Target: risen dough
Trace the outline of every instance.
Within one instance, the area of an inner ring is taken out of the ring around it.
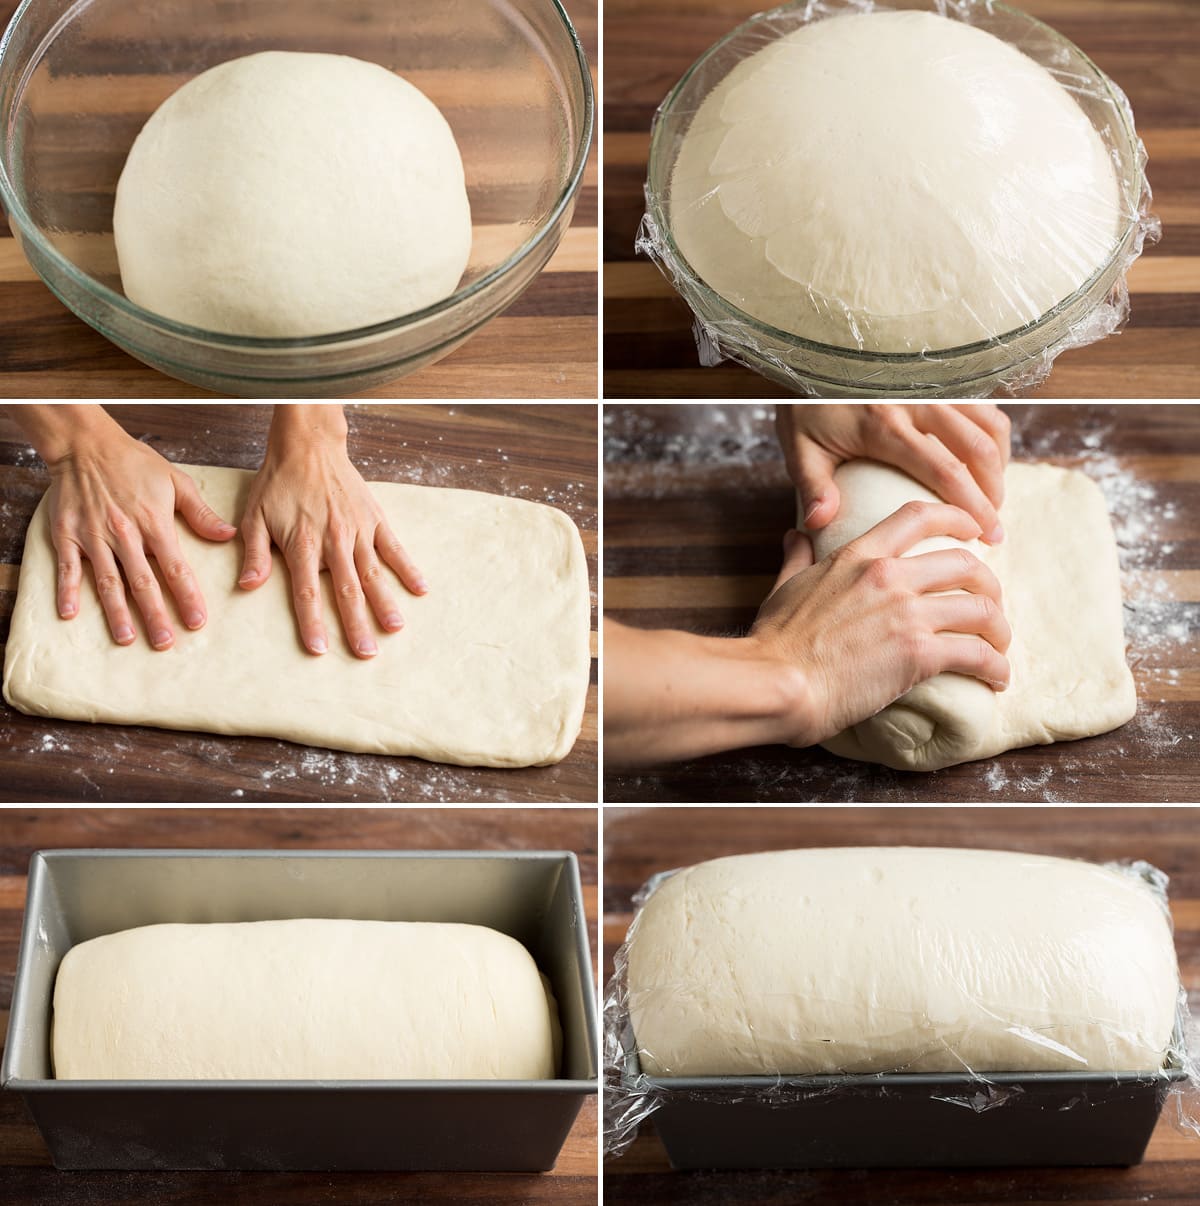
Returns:
[[[72,947],[62,961],[54,989],[53,1062],[57,1079],[541,1079],[555,1076],[553,1003],[530,953],[514,939],[482,925],[306,919],[227,924],[161,924],[110,934]]]
[[[383,66],[340,55],[271,51],[232,60],[201,73],[165,100],[138,134],[117,185],[114,233],[124,291],[134,302],[169,318],[210,330],[250,336],[299,337],[335,333],[397,318],[453,294],[469,258],[472,229],[463,168],[452,130],[434,104],[412,85]]]
[[[1161,1067],[1175,1021],[1179,979],[1169,922],[1157,899],[1140,879],[1083,862],[1008,852],[911,848],[841,848],[777,852],[717,859],[676,873],[655,890],[634,923],[628,946],[628,994],[633,1028],[643,1071],[664,1076],[895,1071],[1151,1070]]]
[[[870,351],[908,352],[955,347],[1006,333],[1038,318],[1082,286],[1115,247],[1122,220],[1117,179],[1101,139],[1071,94],[1029,56],[979,28],[931,13],[908,11],[842,15],[816,20],[772,42],[735,66],[701,104],[681,144],[671,183],[669,214],[674,239],[693,268],[713,290],[759,320],[814,341]]]
[[[339,628],[328,575],[321,576],[330,652],[315,658],[301,646],[293,618],[287,569],[276,551],[270,581],[252,593],[237,588],[242,544],[203,542],[177,522],[178,538],[203,590],[210,618],[198,633],[177,626],[176,645],[168,652],[153,652],[141,632],[134,646],[118,648],[109,636],[90,572],[85,575],[80,612],[71,622],[58,620],[55,607],[56,562],[44,498],[29,527],[5,660],[4,697],[21,711],[60,718],[268,736],[349,750],[417,756],[465,765],[522,766],[555,763],[568,753],[580,729],[589,678],[589,585],[580,533],[564,513],[540,504],[479,492],[371,482],[388,521],[432,586],[429,595],[414,598],[393,582],[407,626],[399,633],[378,638],[379,654],[367,662],[352,655]],[[241,470],[183,465],[217,513],[238,524],[252,475]]]
[[[1046,465],[1010,464],[1005,477],[1006,498],[1000,515],[1007,538],[995,548],[972,541],[967,547],[993,570],[1002,586],[1004,611],[1014,634],[1008,654],[1012,672],[1009,689],[998,694],[976,679],[954,674],[937,675],[879,713],[824,743],[834,753],[901,769],[930,770],[995,755],[1009,749],[1097,735],[1127,722],[1137,709],[1134,682],[1125,660],[1120,577],[1115,541],[1102,492],[1083,472]],[[896,469],[865,460],[843,464],[834,475],[842,500],[837,519],[812,536],[816,557],[823,558],[912,500],[937,501],[936,496]],[[919,542],[905,556],[964,543],[941,538]]]

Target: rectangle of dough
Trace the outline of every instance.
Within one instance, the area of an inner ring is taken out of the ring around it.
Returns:
[[[677,872],[654,890],[633,923],[627,942],[627,1000],[642,1070],[656,1077],[897,1072],[1152,1071],[1162,1067],[1176,1021],[1180,983],[1170,924],[1160,900],[1138,875],[1080,861],[1021,853],[964,849],[850,847],[772,852],[715,859]]]
[[[75,945],[63,959],[55,981],[52,1053],[57,1080],[231,1079],[292,1080],[553,1079],[561,1039],[552,998],[529,952],[512,937],[481,925],[332,919],[298,919],[236,923],[150,925],[103,936]]]
[[[378,482],[370,484],[392,527],[431,585],[429,595],[415,598],[393,583],[407,626],[398,634],[380,636],[378,656],[366,661],[352,655],[341,632],[328,575],[322,574],[323,605],[331,651],[317,658],[303,650],[294,620],[287,569],[277,550],[270,580],[253,593],[237,588],[243,544],[203,542],[178,522],[179,540],[204,592],[210,618],[202,630],[190,633],[179,624],[174,648],[155,653],[141,633],[133,647],[118,647],[110,637],[91,574],[86,572],[79,616],[66,622],[56,616],[56,560],[46,497],[39,504],[28,531],[4,667],[4,699],[23,712],[66,719],[271,737],[353,751],[415,756],[462,765],[509,767],[553,764],[569,753],[581,725],[589,678],[589,582],[581,535],[566,514],[539,503],[479,492]],[[183,465],[217,513],[236,525],[240,519],[253,474],[237,469]]]

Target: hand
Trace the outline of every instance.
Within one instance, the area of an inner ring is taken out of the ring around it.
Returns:
[[[1001,588],[993,573],[967,549],[954,548],[908,557],[900,556],[919,541],[932,536],[950,536],[964,541],[979,537],[978,523],[962,510],[949,505],[912,502],[816,565],[809,540],[798,532],[788,532],[783,568],[747,639],[757,644],[761,658],[796,669],[802,685],[791,744],[815,744],[876,713],[925,680],[945,671],[973,676],[1002,691],[1008,684],[1011,669],[1003,655],[1011,642],[1011,630],[1001,611]]]
[[[998,511],[1003,499],[1003,476],[1010,454],[1008,416],[991,404],[937,404],[915,405],[780,404],[776,411],[777,431],[791,477],[801,497],[806,528],[811,532],[827,525],[838,513],[840,499],[832,474],[842,462],[861,457],[895,466],[951,504],[962,508],[979,523],[985,541],[994,545],[1004,539]]]
[[[174,631],[157,578],[148,560],[153,557],[187,629],[200,629],[208,619],[203,595],[177,540],[174,516],[178,511],[197,536],[214,541],[231,540],[237,530],[219,517],[204,501],[191,478],[148,447],[130,437],[100,409],[75,407],[76,415],[57,414],[25,417],[51,473],[50,502],[51,530],[58,561],[57,610],[62,619],[72,619],[79,611],[83,558],[91,562],[99,597],[114,640],[124,646],[137,640],[125,585],[146,625],[148,640],[155,650],[166,650],[174,644]]]
[[[329,647],[323,619],[319,574],[324,568],[330,571],[342,626],[356,657],[371,658],[379,651],[367,605],[385,631],[398,632],[405,623],[380,561],[389,566],[412,593],[422,596],[429,588],[388,524],[378,503],[346,453],[346,424],[339,406],[278,406],[273,419],[267,454],[251,489],[241,528],[246,553],[239,583],[246,590],[258,589],[271,576],[271,540],[282,550],[290,572],[293,601],[303,643],[314,654],[324,654]]]

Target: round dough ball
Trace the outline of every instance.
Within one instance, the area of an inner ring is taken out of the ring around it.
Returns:
[[[970,24],[926,12],[906,11],[843,15],[822,19],[778,39],[737,65],[702,102],[681,144],[672,177],[668,216],[676,243],[701,279],[733,304],[765,323],[814,341],[873,352],[917,352],[946,349],[1002,335],[1039,318],[1079,288],[1113,252],[1123,224],[1120,188],[1104,143],[1079,105],[1049,72],[1013,46]]]
[[[397,318],[452,295],[469,259],[472,229],[462,161],[450,127],[435,105],[409,82],[381,66],[341,55],[266,51],[220,64],[189,81],[158,108],[137,136],[117,185],[114,232],[123,286],[128,298],[160,315],[209,330],[258,337],[301,337],[335,333]]]

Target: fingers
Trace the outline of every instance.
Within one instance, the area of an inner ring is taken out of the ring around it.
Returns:
[[[176,508],[197,535],[209,540],[224,541],[231,539],[236,533],[237,529],[223,519],[205,502],[192,478],[183,471],[175,470],[172,475],[176,496]]]
[[[138,542],[122,539],[116,550],[125,574],[130,594],[145,622],[148,639],[154,649],[163,650],[170,648],[174,641],[174,635],[158,581],[149,563],[139,538]]]
[[[353,557],[343,545],[336,545],[327,552],[326,559],[331,575],[336,603],[344,630],[354,653],[360,658],[371,658],[379,652],[366,606],[364,592]]]
[[[999,606],[1003,605],[1002,591],[999,581],[990,568],[966,549],[958,548],[937,551],[897,560],[894,564],[898,567],[897,572],[902,573],[906,584],[915,593],[930,593],[954,590],[963,590],[988,597]]]
[[[920,675],[922,680],[944,672],[957,673],[977,678],[1000,690],[1006,689],[1010,681],[1010,667],[1006,658],[988,641],[977,636],[966,636],[949,633],[927,635],[921,640],[919,653]]]
[[[923,409],[919,414],[917,426],[928,434],[933,434],[965,466],[995,509],[1002,505],[1004,494],[1004,463],[996,440],[963,409],[946,405]]]
[[[78,614],[80,589],[82,580],[82,562],[79,547],[73,539],[55,537],[57,555],[57,612],[62,619],[70,619]]]
[[[299,536],[292,539],[284,551],[290,574],[294,609],[299,626],[302,643],[313,654],[323,654],[329,650],[321,612],[321,599],[319,579],[320,566],[315,543],[310,537]]]
[[[831,454],[807,436],[797,436],[794,446],[795,483],[800,496],[804,524],[807,530],[814,531],[826,526],[837,514],[840,498],[833,476],[837,461]]]
[[[147,533],[148,544],[173,599],[186,626],[193,631],[202,628],[207,620],[206,606],[195,576],[180,548],[173,525],[160,531],[151,531]]]
[[[978,538],[981,532],[978,522],[964,510],[947,504],[914,501],[908,503],[844,548],[853,554],[873,558],[898,557],[924,539],[936,536],[947,536],[966,541]]]
[[[354,565],[367,600],[379,623],[387,630],[392,632],[399,631],[404,625],[403,617],[392,593],[386,584],[383,567],[372,548],[361,537],[355,547]]]
[[[786,532],[783,540],[784,560],[781,570],[774,583],[768,596],[773,595],[777,590],[798,573],[812,566],[815,561],[811,542],[805,534],[793,529]]]
[[[998,605],[989,596],[966,593],[952,593],[941,595],[926,595],[920,601],[919,605],[923,626],[933,633],[953,633],[977,635],[985,640],[1001,654],[1010,647],[1012,636],[1011,629]]]
[[[387,523],[380,521],[375,532],[375,547],[383,561],[397,574],[406,588],[416,595],[422,595],[428,592],[429,586],[421,573]]]
[[[257,510],[248,510],[242,522],[242,536],[244,544],[243,567],[238,580],[238,585],[247,590],[256,589],[269,579],[272,566],[270,534],[261,512]]]
[[[911,425],[889,427],[886,432],[889,460],[950,504],[960,507],[976,519],[984,538],[993,543],[998,542],[1003,535],[996,508],[984,493],[965,464],[946,447]]]
[[[963,404],[955,407],[987,432],[996,445],[1001,457],[1002,464],[1007,467],[1011,453],[1011,422],[1005,412],[995,405],[983,403]]]
[[[96,538],[90,538],[85,541],[84,550],[93,568],[97,592],[114,640],[120,645],[130,645],[135,639],[135,632],[126,600],[124,585],[112,551],[107,544]]]

